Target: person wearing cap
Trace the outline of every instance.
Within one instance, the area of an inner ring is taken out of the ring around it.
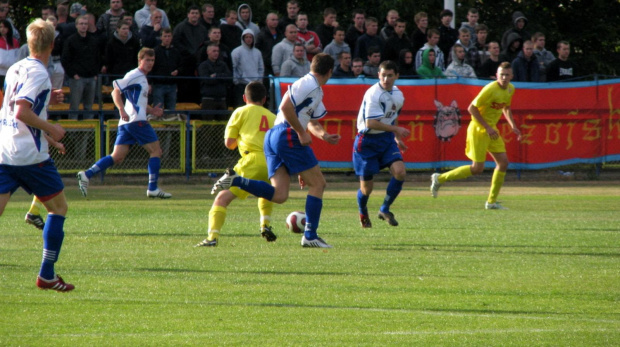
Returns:
[[[157,8],[157,0],[144,0],[144,5],[141,9],[136,11],[134,18],[139,30],[145,25],[152,26],[151,15],[152,11],[157,9],[162,13],[161,28],[170,28],[170,23],[165,11],[161,9]]]

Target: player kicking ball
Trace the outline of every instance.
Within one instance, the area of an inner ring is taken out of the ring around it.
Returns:
[[[46,68],[52,51],[55,34],[55,28],[41,19],[37,19],[27,27],[27,39],[30,56],[10,66],[6,74],[5,87],[6,93],[0,113],[0,216],[11,196],[20,186],[29,193],[33,193],[43,204],[49,213],[43,231],[43,258],[36,284],[40,289],[50,289],[61,292],[67,292],[74,289],[74,285],[67,283],[54,271],[64,238],[64,223],[68,207],[65,196],[63,182],[48,152],[48,142],[45,133],[55,141],[60,141],[65,136],[65,131],[59,124],[52,124],[47,121],[47,103],[55,104],[63,100],[62,90],[52,90],[51,82]]]
[[[141,145],[149,154],[148,169],[149,175],[147,197],[166,199],[171,198],[172,195],[158,188],[158,183],[162,151],[156,134],[147,119],[147,113],[160,118],[164,113],[159,105],[152,107],[148,105],[148,93],[149,87],[146,75],[152,70],[155,60],[155,50],[145,47],[138,52],[138,67],[128,72],[124,77],[113,82],[114,88],[112,92],[112,97],[115,105],[119,111],[121,119],[118,124],[118,130],[113,153],[100,159],[89,170],[77,172],[77,176],[79,188],[83,196],[86,197],[90,179],[95,174],[123,161],[129,152],[130,146],[137,143]],[[123,105],[123,95],[127,101]]]
[[[312,139],[311,134],[331,144],[338,144],[341,135],[327,133],[318,120],[325,116],[326,111],[322,102],[323,94],[322,87],[331,77],[335,61],[330,55],[319,53],[313,57],[310,73],[301,78],[292,84],[283,98],[279,108],[274,127],[267,132],[264,147],[271,185],[263,181],[253,180],[238,175],[232,170],[227,170],[226,174],[215,183],[211,194],[232,187],[238,187],[254,195],[276,203],[283,203],[288,199],[291,175],[298,175],[301,187],[309,186],[306,200],[305,211],[307,217],[305,229],[301,241],[302,247],[332,248],[317,233],[323,203],[322,199],[326,183],[314,154],[310,146]]]
[[[357,194],[357,200],[362,228],[371,228],[372,226],[367,207],[368,200],[373,190],[373,176],[385,167],[389,168],[392,177],[386,189],[386,196],[378,214],[379,219],[387,221],[390,226],[399,226],[393,214],[389,209],[401,191],[406,175],[406,171],[401,152],[407,149],[403,139],[410,135],[409,130],[395,125],[404,103],[403,93],[394,84],[399,76],[398,66],[393,61],[383,61],[379,68],[379,82],[375,84],[366,91],[358,114],[357,125],[357,134],[354,142],[353,153],[353,163],[355,171],[360,181],[360,188]]]
[[[266,90],[262,82],[253,81],[247,85],[243,96],[246,105],[238,108],[234,111],[225,129],[225,146],[232,150],[238,148],[241,158],[235,166],[233,170],[241,176],[262,181],[268,184],[269,180],[266,161],[263,146],[266,132],[273,127],[276,116],[263,106],[266,100]],[[209,212],[208,238],[196,245],[210,247],[217,246],[220,231],[225,221],[228,206],[235,198],[246,199],[249,193],[237,187],[232,187],[228,190],[223,190],[218,193]],[[258,198],[258,207],[261,217],[261,235],[269,242],[276,241],[277,237],[273,232],[270,223],[270,219],[273,203],[263,198]]]
[[[442,174],[435,173],[431,177],[431,185],[430,189],[433,197],[437,197],[440,186],[448,181],[463,179],[483,172],[487,153],[491,155],[496,163],[496,167],[493,174],[490,192],[484,209],[507,209],[496,201],[504,181],[509,163],[504,142],[496,125],[503,114],[519,142],[521,138],[521,133],[514,122],[511,109],[511,100],[516,88],[510,82],[513,76],[510,62],[502,62],[498,68],[496,76],[497,80],[486,85],[472,102],[468,109],[472,117],[467,131],[466,154],[472,161],[471,165],[462,166]]]

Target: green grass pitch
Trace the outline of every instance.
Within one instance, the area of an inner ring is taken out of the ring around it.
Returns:
[[[77,288],[69,294],[37,290],[35,281],[41,259],[41,232],[23,222],[31,198],[20,190],[12,199],[0,220],[0,346],[177,346],[182,345],[321,346],[620,346],[620,185],[616,182],[507,183],[500,197],[508,211],[484,211],[489,182],[468,182],[443,186],[438,199],[432,199],[426,182],[408,182],[392,209],[401,226],[391,227],[375,217],[387,184],[378,181],[369,203],[373,229],[359,228],[355,184],[329,184],[325,197],[319,233],[334,249],[304,249],[299,245],[300,237],[285,230],[284,220],[290,211],[303,210],[306,193],[294,188],[287,204],[274,206],[272,225],[279,238],[276,243],[267,243],[259,236],[256,198],[233,202],[217,248],[194,248],[206,235],[207,215],[213,199],[205,185],[163,185],[174,197],[170,200],[147,200],[144,186],[91,185],[88,199],[81,198],[75,186],[69,185],[66,191],[70,207],[65,226],[66,236],[56,271]]]

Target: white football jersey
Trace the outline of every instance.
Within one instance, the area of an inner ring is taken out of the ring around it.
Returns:
[[[404,94],[394,85],[391,92],[387,91],[378,82],[366,91],[358,114],[357,125],[358,133],[378,134],[385,131],[373,129],[366,128],[366,119],[375,119],[385,124],[394,125],[403,106],[404,102]]]
[[[47,70],[41,61],[30,58],[26,58],[11,66],[7,72],[5,82],[5,94],[0,116],[0,164],[19,166],[36,164],[49,159],[48,143],[40,129],[28,126],[15,118],[15,108],[17,100],[27,100],[31,105],[32,110],[40,119],[47,120],[47,106],[51,92],[51,84]]]
[[[310,120],[317,120],[324,117],[327,112],[322,102],[323,92],[316,78],[311,74],[307,74],[290,85],[287,92],[295,108],[298,119],[305,131]],[[286,120],[282,112],[278,111],[275,123],[276,125],[286,122]]]
[[[124,109],[129,117],[129,121],[119,120],[119,126],[129,123],[139,121],[146,121],[147,119],[146,109],[148,104],[148,92],[149,88],[147,79],[143,72],[138,69],[140,68],[135,68],[127,73],[122,79],[115,80],[113,83],[115,88],[117,88],[122,92],[126,99]]]

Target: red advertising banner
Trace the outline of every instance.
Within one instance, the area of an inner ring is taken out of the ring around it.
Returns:
[[[512,103],[513,116],[523,135],[522,141],[518,142],[507,123],[503,119],[497,125],[505,141],[511,169],[538,169],[577,163],[600,163],[620,160],[620,79],[594,82],[550,83],[514,83],[516,90]],[[400,80],[397,84],[405,96],[405,102],[398,123],[412,132],[405,142],[409,148],[403,155],[407,168],[436,168],[461,165],[471,161],[464,155],[466,130],[471,118],[467,111],[469,104],[488,81],[458,79],[460,80]],[[351,168],[352,147],[356,131],[357,114],[365,91],[378,80],[353,79],[337,80],[332,79],[324,88],[324,104],[329,113],[320,122],[331,133],[339,133],[342,137],[340,143],[335,146],[314,138],[312,147],[323,168]],[[294,79],[276,79],[276,94],[280,99]],[[460,113],[460,129],[458,125],[458,113]]]

